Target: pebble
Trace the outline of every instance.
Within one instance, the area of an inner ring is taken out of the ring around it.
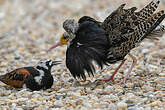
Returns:
[[[83,104],[83,106],[90,108],[93,106],[89,103],[89,101],[84,100],[82,104]]]
[[[126,95],[128,99],[135,99],[135,95],[132,93],[127,93]]]
[[[159,106],[161,102],[159,101],[155,101],[151,103],[151,107],[158,106]]]
[[[135,87],[134,86],[134,83],[126,83],[126,87],[131,88]]]
[[[110,94],[109,97],[112,102],[116,102],[119,101],[119,97],[115,95]]]
[[[109,103],[108,109],[111,110],[117,110],[117,106],[115,104],[111,103],[110,105]]]
[[[165,77],[159,77],[155,79],[154,82],[159,83],[157,84],[165,85]]]
[[[144,109],[147,110],[152,110],[151,107],[148,106]]]
[[[165,73],[159,73],[160,78],[161,77],[165,77]]]
[[[65,105],[63,104],[62,100],[57,100],[54,102],[54,106],[58,108],[62,107],[63,106]]]
[[[127,104],[123,102],[119,102],[118,104],[117,102],[117,106],[118,110],[126,110],[127,108]]]
[[[143,90],[147,91],[145,92],[153,91],[154,88],[151,86],[145,85],[141,88],[143,88]]]
[[[144,108],[142,107],[135,106],[131,107],[128,107],[128,110],[144,110]]]

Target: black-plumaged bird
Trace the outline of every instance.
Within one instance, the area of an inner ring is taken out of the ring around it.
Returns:
[[[42,60],[38,62],[37,66],[28,67],[24,67],[16,69],[10,72],[0,76],[0,81],[1,81],[6,84],[16,88],[27,88],[33,91],[36,90],[44,89],[48,89],[52,87],[53,83],[54,80],[52,75],[51,74],[51,68],[55,65],[59,64],[61,62],[57,61],[53,61],[48,59],[44,60]]]
[[[66,54],[66,66],[70,71],[74,78],[82,78],[86,81],[85,70],[89,75],[93,75],[95,71],[94,64],[93,66],[93,61],[95,62],[102,68],[104,64],[112,64],[122,60],[121,63],[109,79],[97,79],[99,80],[106,81],[113,80],[114,76],[125,61],[125,55],[129,55],[133,60],[131,67],[124,78],[120,83],[125,83],[125,82],[132,70],[136,63],[136,58],[130,54],[130,50],[134,48],[145,38],[151,39],[155,39],[162,36],[165,32],[165,27],[160,24],[165,17],[164,10],[154,13],[158,6],[161,0],[154,0],[141,10],[137,12],[135,7],[128,9],[124,9],[125,4],[122,4],[119,8],[114,11],[102,22],[97,21],[89,16],[85,16],[80,18],[78,22],[73,19],[68,19],[63,23],[63,27],[66,31],[60,38],[60,42],[50,48],[49,50],[61,45],[67,44],[68,46]]]

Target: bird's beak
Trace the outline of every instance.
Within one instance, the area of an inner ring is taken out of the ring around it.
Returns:
[[[60,41],[54,45],[47,50],[48,52],[53,49],[59,46],[62,46],[62,43]]]
[[[55,65],[61,64],[61,61],[54,61],[52,62],[54,66]]]

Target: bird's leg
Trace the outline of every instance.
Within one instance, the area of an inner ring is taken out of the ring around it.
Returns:
[[[129,53],[128,55],[132,58],[133,62],[125,77],[124,78],[119,84],[125,84],[127,79],[129,76],[134,66],[136,65],[137,61],[136,57],[135,57]]]
[[[111,76],[112,77],[110,77],[107,79],[96,79],[99,81],[106,81],[107,82],[111,80],[112,80],[113,82],[114,78],[115,75],[124,63],[126,60],[127,59],[123,59],[119,66],[116,68],[114,72]]]
[[[116,68],[114,72],[110,78],[113,82],[114,78],[114,77],[123,64],[125,63],[126,59],[123,59],[119,66]]]

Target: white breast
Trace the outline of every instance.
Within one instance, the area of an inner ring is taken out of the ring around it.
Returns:
[[[40,85],[41,85],[42,78],[44,75],[44,71],[42,70],[38,70],[40,75],[39,76],[35,76],[34,78],[36,82]]]

